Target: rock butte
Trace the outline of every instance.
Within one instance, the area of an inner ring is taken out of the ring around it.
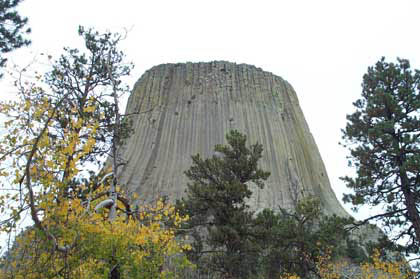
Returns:
[[[339,203],[331,187],[323,162],[300,107],[295,91],[289,83],[281,78],[253,66],[222,61],[205,63],[193,63],[165,64],[156,66],[145,72],[137,82],[128,101],[126,113],[140,113],[132,116],[134,132],[121,150],[122,158],[128,163],[121,169],[120,183],[139,194],[140,200],[151,201],[162,195],[168,196],[172,200],[183,196],[188,181],[183,172],[191,166],[191,155],[199,153],[204,157],[213,156],[213,145],[226,143],[225,136],[230,129],[236,129],[247,135],[247,143],[252,144],[258,142],[263,144],[264,150],[260,166],[272,173],[263,190],[253,188],[253,196],[249,202],[253,209],[282,207],[292,209],[301,196],[315,195],[319,198],[326,212],[345,217],[349,216]]]

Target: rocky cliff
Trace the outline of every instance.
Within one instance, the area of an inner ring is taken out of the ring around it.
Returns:
[[[183,194],[187,184],[187,180],[183,173],[191,164],[191,155],[199,153],[204,157],[212,155],[212,149],[215,144],[225,143],[225,135],[229,129],[236,129],[248,136],[248,143],[260,142],[265,147],[260,167],[272,173],[263,190],[255,189],[250,203],[255,209],[267,207],[275,209],[279,207],[293,208],[299,196],[313,195],[318,196],[326,211],[343,216],[348,216],[339,203],[332,189],[320,154],[303,115],[295,92],[290,84],[281,78],[270,73],[249,65],[219,61],[207,63],[164,64],[154,67],[146,72],[137,82],[128,101],[126,113],[133,114],[134,133],[128,140],[122,151],[122,156],[127,162],[121,173],[120,182],[139,194],[141,200],[150,201],[163,194],[173,199],[178,198]]]

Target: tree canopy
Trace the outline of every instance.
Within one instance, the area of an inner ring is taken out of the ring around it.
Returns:
[[[420,217],[419,213],[420,195],[420,70],[411,70],[409,61],[404,59],[398,59],[396,63],[389,63],[383,58],[370,68],[363,77],[361,98],[354,102],[355,112],[347,116],[347,124],[343,132],[343,139],[350,152],[349,163],[356,168],[356,175],[352,177],[347,176],[343,178],[347,185],[352,191],[344,196],[344,202],[350,202],[357,207],[363,205],[380,206],[382,212],[369,218],[379,220],[385,228],[393,231],[394,239],[409,239],[406,247],[408,251],[419,253],[420,243]]]
[[[185,173],[190,180],[186,192],[186,197],[177,202],[177,208],[190,217],[180,230],[192,236],[192,250],[188,251],[189,259],[196,264],[200,272],[216,274],[222,278],[279,278],[288,274],[294,274],[305,278],[309,276],[319,276],[318,259],[329,252],[332,257],[345,253],[348,234],[344,226],[350,221],[336,216],[327,216],[322,213],[320,202],[316,197],[305,197],[299,200],[294,211],[279,208],[278,210],[264,209],[258,214],[249,206],[248,199],[253,195],[248,184],[253,183],[262,189],[269,173],[259,168],[258,163],[261,158],[263,149],[261,144],[246,145],[246,136],[234,129],[226,135],[227,145],[215,145],[214,154],[211,158],[203,159],[198,155],[192,156],[193,164]]]
[[[7,131],[0,139],[0,175],[2,179],[0,202],[3,219],[0,223],[1,232],[19,231],[19,223],[25,215],[29,215],[33,225],[20,233],[2,261],[1,278],[165,278],[175,276],[165,262],[175,257],[171,267],[180,268],[189,263],[180,254],[189,247],[175,238],[175,231],[188,217],[180,215],[173,206],[160,200],[153,205],[135,204],[136,194],[123,190],[118,180],[118,171],[126,162],[119,154],[118,149],[131,130],[129,118],[119,112],[118,98],[129,90],[120,79],[129,74],[132,65],[124,61],[124,54],[118,50],[118,43],[122,38],[120,34],[102,33],[80,27],[79,35],[84,39],[86,50],[65,48],[65,53],[54,63],[51,71],[44,76],[37,75],[33,81],[16,80],[18,100],[0,103],[0,111],[9,119],[4,123]]]
[[[3,55],[13,50],[30,44],[30,40],[25,37],[26,34],[30,33],[31,29],[26,26],[28,19],[25,17],[20,16],[16,10],[17,5],[23,0],[2,0],[0,3],[0,68],[4,67],[8,59]],[[2,75],[0,72],[0,78]]]
[[[320,259],[327,256],[331,259],[337,259],[344,256],[351,256],[356,263],[356,252],[348,253],[349,245],[354,244],[359,248],[356,243],[350,243],[349,233],[345,227],[352,221],[346,218],[341,218],[337,216],[328,216],[323,213],[319,199],[313,196],[308,196],[299,200],[295,210],[288,210],[281,208],[277,212],[266,208],[255,217],[255,230],[256,240],[260,248],[260,253],[258,259],[260,261],[261,273],[265,274],[265,278],[281,278],[288,274],[293,274],[303,278],[321,277],[321,273],[319,267]]]
[[[246,136],[234,130],[228,133],[226,137],[228,145],[215,145],[215,154],[212,158],[202,159],[199,154],[192,157],[193,165],[185,173],[191,182],[187,186],[186,197],[177,202],[177,207],[191,219],[184,226],[194,239],[193,248],[190,254],[191,258],[202,267],[219,274],[232,276],[234,278],[246,278],[252,270],[252,261],[256,252],[252,239],[251,226],[253,212],[249,208],[245,200],[253,194],[246,183],[255,183],[258,187],[263,188],[263,181],[267,179],[270,174],[258,168],[258,163],[262,153],[262,145],[258,143],[250,146],[246,146]]]

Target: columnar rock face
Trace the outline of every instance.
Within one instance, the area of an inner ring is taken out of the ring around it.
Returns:
[[[183,172],[191,166],[191,155],[199,153],[204,157],[212,156],[214,145],[226,142],[225,135],[230,129],[236,129],[247,135],[249,145],[258,142],[265,146],[260,167],[272,173],[263,190],[254,188],[253,196],[249,202],[253,208],[293,208],[300,197],[310,195],[318,196],[326,211],[343,216],[348,216],[339,203],[332,189],[323,163],[316,145],[303,115],[295,92],[289,83],[281,78],[253,66],[220,61],[207,63],[166,64],[157,66],[149,70],[138,80],[128,101],[126,113],[139,113],[134,116],[134,133],[128,140],[122,151],[122,157],[128,162],[121,171],[120,182],[139,194],[141,200],[150,201],[164,194],[173,200],[183,195],[188,182]]]

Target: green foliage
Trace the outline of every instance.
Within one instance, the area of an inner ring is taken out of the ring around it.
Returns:
[[[267,209],[257,214],[249,208],[246,202],[253,193],[247,186],[250,181],[263,188],[263,182],[270,174],[258,168],[258,161],[261,157],[262,146],[257,144],[246,147],[246,137],[235,130],[227,135],[228,146],[218,145],[214,148],[217,155],[203,160],[199,155],[193,156],[193,166],[185,173],[192,182],[188,185],[186,198],[178,201],[177,206],[181,212],[190,216],[182,231],[192,236],[192,249],[189,253],[189,258],[196,264],[201,272],[227,278],[279,278],[288,274],[297,274],[301,276],[318,275],[317,260],[324,255],[336,256],[345,253],[347,235],[346,226],[350,220],[334,216],[327,216],[322,213],[319,200],[313,197],[305,198],[298,202],[296,209],[292,213],[282,208],[277,212]]]
[[[368,260],[367,256],[365,252],[359,244],[358,242],[352,239],[348,239],[346,240],[346,244],[345,255],[347,255],[352,261],[353,262],[359,264]],[[370,252],[369,255],[371,254]]]
[[[45,83],[49,86],[51,99],[58,108],[54,119],[57,130],[68,128],[72,118],[77,117],[100,122],[95,139],[97,143],[90,154],[83,158],[85,162],[98,163],[110,153],[111,141],[117,139],[116,145],[120,145],[122,140],[128,137],[131,131],[131,124],[128,120],[119,125],[115,132],[118,106],[114,99],[115,94],[118,98],[122,95],[129,92],[128,86],[123,83],[122,79],[130,74],[133,64],[124,61],[125,57],[124,53],[117,48],[121,38],[121,34],[115,34],[108,32],[102,34],[92,29],[86,29],[80,26],[78,32],[85,42],[86,52],[82,52],[78,49],[68,47],[64,48],[65,54],[61,55],[54,65],[52,71],[45,76]],[[93,109],[83,110],[83,108],[90,105],[94,105]],[[45,94],[38,94],[38,96],[45,96]],[[118,136],[113,136],[116,131]]]
[[[383,57],[374,67],[369,67],[363,78],[361,98],[353,103],[355,107],[355,112],[347,116],[348,123],[343,131],[343,138],[350,151],[349,163],[356,168],[356,176],[342,178],[353,192],[344,195],[344,201],[352,203],[356,208],[362,205],[382,206],[383,212],[368,219],[375,219],[381,221],[385,228],[394,231],[395,239],[408,238],[407,251],[418,252],[420,241],[420,218],[419,214],[420,196],[420,97],[420,71],[416,70],[412,71],[408,60],[398,59],[398,63],[387,63]]]
[[[191,266],[182,253],[183,249],[180,244],[180,239],[176,240],[174,231],[185,218],[176,213],[173,206],[157,201],[156,206],[139,208],[142,219],[128,219],[123,214],[119,214],[115,220],[111,223],[103,219],[103,214],[85,214],[89,208],[73,205],[70,214],[67,209],[62,211],[66,216],[53,215],[44,217],[43,224],[48,224],[51,232],[58,239],[67,243],[76,243],[64,254],[55,249],[53,242],[49,241],[47,234],[35,227],[28,228],[16,238],[14,246],[0,261],[3,267],[0,271],[0,278],[78,278],[86,279],[115,278],[145,278],[178,278],[179,272],[183,269]],[[161,224],[170,221],[175,225],[169,229]],[[76,233],[77,239],[68,239]],[[166,264],[171,259],[171,265]]]
[[[12,165],[7,168],[5,163],[0,170],[0,175],[9,176],[9,181],[22,185],[23,179],[10,177],[16,174],[20,177],[26,177],[26,187],[15,185],[21,196],[12,196],[15,200],[24,199],[28,201],[32,191],[36,193],[33,198],[40,198],[37,193],[52,197],[58,201],[71,195],[76,195],[81,198],[90,192],[95,191],[99,184],[92,169],[92,163],[100,167],[104,160],[111,152],[113,145],[118,145],[122,139],[126,138],[130,131],[129,122],[125,121],[126,125],[117,124],[118,104],[115,99],[129,90],[120,80],[129,74],[132,65],[124,62],[124,55],[117,48],[121,35],[108,33],[100,34],[93,30],[80,27],[79,34],[85,41],[86,51],[65,47],[65,53],[52,65],[52,70],[43,77],[37,74],[35,80],[28,81],[16,80],[17,101],[0,104],[2,113],[9,119],[4,126],[9,130],[0,143],[0,160]],[[27,203],[21,203],[16,207],[16,203],[6,203],[14,207],[6,209],[15,212],[5,224],[12,227],[29,208]],[[52,184],[60,185],[57,193]],[[33,154],[30,156],[22,156],[22,154]]]
[[[284,277],[288,274],[293,274],[297,275],[301,278],[307,278],[311,276],[319,276],[318,272],[317,263],[320,257],[327,255],[334,257],[345,254],[346,244],[348,233],[345,228],[351,220],[334,216],[327,216],[322,213],[319,200],[313,197],[308,197],[299,201],[295,211],[293,213],[281,208],[278,213],[266,209],[259,213],[255,220],[255,233],[262,252],[259,258],[261,266],[261,272],[264,278],[279,278]]]
[[[1,0],[0,3],[0,68],[5,66],[7,59],[2,55],[13,50],[30,44],[30,41],[23,36],[31,31],[29,27],[25,29],[28,19],[20,16],[15,9],[22,0]],[[2,74],[0,74],[1,79]]]
[[[175,239],[175,231],[189,216],[180,216],[173,206],[158,200],[155,206],[132,205],[136,198],[121,190],[118,179],[118,169],[125,164],[117,150],[131,131],[129,124],[119,112],[118,97],[129,89],[122,83],[121,78],[128,75],[132,66],[123,62],[124,55],[116,48],[122,36],[109,33],[101,34],[89,29],[79,28],[79,35],[83,37],[86,47],[86,52],[65,47],[65,53],[54,63],[53,68],[44,78],[39,75],[29,82],[18,80],[15,84],[18,91],[16,101],[0,102],[0,111],[9,119],[4,123],[7,131],[0,139],[0,174],[2,184],[7,184],[7,191],[0,192],[0,204],[2,215],[0,230],[8,233],[14,231],[21,216],[30,215],[34,226],[27,230],[16,239],[16,244],[1,261],[0,278],[92,278],[177,278],[176,271],[189,265],[183,254],[184,249],[189,249],[189,245],[181,245],[181,239]],[[105,155],[112,160],[111,166],[103,167]],[[166,260],[177,258],[170,267],[166,266]],[[92,163],[97,165],[95,172]],[[170,228],[164,224],[173,224]]]
[[[215,152],[221,155],[206,159],[202,159],[199,154],[192,157],[193,163],[192,167],[185,173],[191,181],[186,192],[186,197],[177,203],[177,207],[185,214],[189,215],[190,219],[185,228],[192,236],[194,240],[190,257],[202,269],[206,268],[215,273],[231,276],[233,278],[247,278],[256,271],[256,266],[253,262],[258,251],[253,233],[253,213],[245,201],[252,193],[247,184],[252,182],[262,189],[264,180],[268,179],[269,173],[258,168],[258,161],[261,157],[262,151],[262,145],[256,144],[246,147],[246,137],[237,131],[231,131],[226,137],[229,145],[219,145],[215,146]]]

